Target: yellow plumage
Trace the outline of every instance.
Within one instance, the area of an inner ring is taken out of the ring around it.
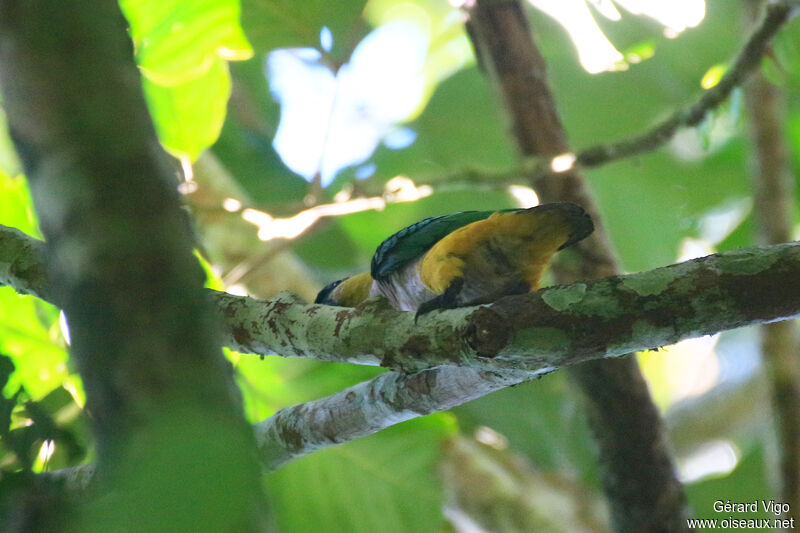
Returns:
[[[354,307],[369,297],[373,281],[369,272],[365,272],[360,274],[352,276],[342,281],[335,290],[336,298],[340,305],[350,307]]]
[[[443,293],[455,278],[462,277],[472,270],[477,275],[490,272],[500,266],[507,268],[508,273],[515,272],[520,280],[528,284],[530,290],[537,288],[541,276],[548,261],[557,250],[568,241],[573,230],[572,222],[558,211],[543,211],[530,210],[515,212],[496,212],[486,219],[471,223],[454,231],[439,241],[424,257],[418,266],[422,282],[437,294]]]
[[[468,211],[428,218],[404,228],[388,238],[379,246],[373,258],[370,271],[329,285],[319,293],[316,303],[355,306],[372,294],[384,295],[394,308],[405,310],[417,310],[417,317],[433,310],[489,303],[502,297],[537,290],[543,272],[552,256],[559,250],[585,239],[595,229],[590,217],[580,206],[564,202],[545,204],[531,208],[492,212],[484,211]]]

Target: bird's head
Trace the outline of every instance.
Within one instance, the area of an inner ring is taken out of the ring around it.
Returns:
[[[349,278],[345,278],[340,280],[335,281],[327,285],[318,293],[314,302],[316,304],[334,305],[338,305],[333,299],[333,291],[344,281]]]
[[[363,273],[330,283],[319,292],[314,303],[320,304],[349,307],[355,307],[369,297],[373,281],[369,272]]]

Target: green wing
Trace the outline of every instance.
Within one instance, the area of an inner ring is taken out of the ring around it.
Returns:
[[[387,278],[426,252],[445,236],[459,228],[473,222],[487,218],[496,211],[464,211],[456,213],[427,218],[402,229],[385,240],[380,244],[372,258],[371,267],[371,274],[374,279],[379,281]],[[517,211],[522,209],[510,209],[504,211]]]

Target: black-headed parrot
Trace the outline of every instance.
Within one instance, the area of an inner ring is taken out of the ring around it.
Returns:
[[[424,219],[399,231],[380,244],[372,258],[371,271],[331,283],[318,294],[315,303],[343,306],[355,306],[370,296],[383,295],[396,310],[417,310],[417,316],[436,310],[490,303],[504,296],[524,293],[538,289],[540,278],[550,258],[558,251],[586,238],[595,229],[590,217],[580,206],[570,203],[549,203],[526,209],[511,209],[499,211],[467,211]]]

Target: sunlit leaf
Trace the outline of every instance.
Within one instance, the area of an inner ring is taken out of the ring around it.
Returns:
[[[701,79],[700,85],[704,89],[709,89],[715,86],[720,80],[723,76],[727,70],[727,66],[722,64],[717,64],[708,69]]]
[[[224,120],[230,89],[230,76],[226,66],[227,61],[247,59],[252,56],[253,52],[239,24],[240,10],[239,0],[122,0],[120,4],[130,24],[138,64],[143,74],[143,82],[148,104],[162,144],[174,155],[194,159],[217,139]]]
[[[27,182],[22,176],[12,177],[0,171],[0,224],[16,228],[32,236],[39,236],[38,226]]]
[[[5,113],[0,108],[0,171],[9,175],[14,175],[22,172],[21,165],[14,146],[8,131],[8,126]]]
[[[16,368],[5,391],[14,391],[20,386],[24,386],[34,399],[38,399],[59,386],[69,377],[70,373],[67,366],[68,354],[58,334],[57,323],[44,324],[40,321],[36,311],[36,305],[46,305],[29,296],[19,296],[10,287],[0,287],[0,350],[10,356]]]
[[[131,34],[135,44],[137,61],[144,74],[153,82],[168,86],[180,85],[201,76],[212,67],[215,60],[222,58],[233,60],[248,59],[253,53],[239,25],[240,9],[239,0],[121,0],[120,4],[131,25]]]
[[[69,375],[66,364],[68,357],[58,330],[57,319],[58,313],[55,308],[30,296],[20,296],[9,287],[0,287],[0,350],[11,358],[16,368],[5,390],[9,395],[23,385],[35,400],[61,385]],[[12,178],[0,172],[0,224],[17,228],[33,236],[39,236],[38,227],[26,180],[21,177]]]
[[[626,62],[631,63],[639,63],[654,56],[655,52],[655,42],[653,39],[638,43],[625,49],[623,53]]]
[[[227,100],[230,94],[231,83],[226,61],[217,58],[213,60],[213,66],[202,76],[172,87],[165,87],[143,78],[145,94],[154,119],[159,138],[166,149],[174,155],[187,157],[193,160],[206,148],[216,141],[225,119]]]

